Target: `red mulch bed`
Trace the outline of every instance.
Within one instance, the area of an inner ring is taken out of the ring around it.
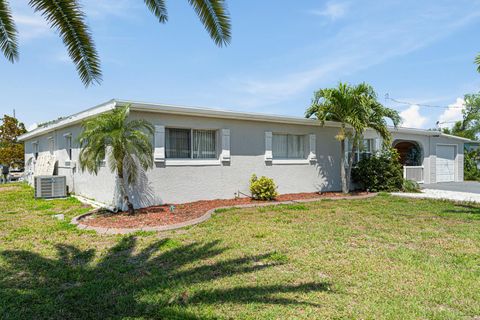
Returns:
[[[296,193],[279,195],[274,201],[264,201],[254,200],[250,198],[205,200],[175,205],[174,213],[170,211],[170,205],[167,204],[158,206],[153,206],[136,210],[135,215],[130,216],[127,212],[98,214],[86,217],[82,220],[82,224],[90,226],[109,228],[134,228],[150,226],[159,226],[175,224],[199,218],[211,209],[220,207],[260,203],[270,203],[274,204],[278,202],[307,199],[344,197],[345,195],[341,193],[329,192],[320,194],[316,193]],[[352,195],[362,195],[367,193],[353,193]]]

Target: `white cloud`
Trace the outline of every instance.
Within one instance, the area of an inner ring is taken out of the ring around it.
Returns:
[[[356,11],[356,16],[349,20],[335,33],[300,50],[282,56],[282,65],[256,72],[230,76],[228,83],[222,82],[229,104],[239,107],[264,107],[284,102],[300,94],[340,80],[350,75],[428,46],[478,19],[480,15],[480,3],[467,9],[453,4],[435,7],[419,5],[417,15],[407,15],[394,4],[388,4],[383,8],[366,5],[348,9]],[[290,61],[294,61],[291,65],[295,68],[285,72],[278,72]],[[395,19],[380,15],[386,10],[394,12]],[[342,11],[337,8],[329,11],[338,18]],[[329,10],[321,10],[315,14],[326,14]],[[271,56],[266,61],[271,65]],[[329,2],[326,8],[335,3]],[[426,19],[418,19],[419,15]],[[355,3],[349,3],[352,8]]]
[[[332,2],[328,2],[324,8],[320,10],[311,10],[310,13],[314,15],[330,18],[328,19],[332,20],[336,20],[342,17],[347,13],[348,5],[347,3]]]
[[[440,115],[438,119],[440,128],[441,127],[452,127],[456,121],[462,120],[462,111],[465,107],[465,103],[464,99],[459,97],[460,98],[457,98],[455,102],[449,105],[448,104],[448,109],[447,109]]]
[[[132,14],[132,10],[139,6],[135,5],[135,3],[129,0],[84,0],[83,3],[84,12],[88,18],[99,19],[104,18],[108,16],[121,17],[128,17]]]
[[[411,105],[410,107],[400,113],[400,115],[403,120],[403,121],[401,125],[402,127],[415,128],[423,128],[426,122],[427,122],[427,118],[421,115],[419,111],[420,107],[417,105]]]
[[[32,14],[14,14],[14,20],[18,27],[20,39],[24,41],[42,37],[50,35],[51,33],[48,25],[44,18],[38,15]]]

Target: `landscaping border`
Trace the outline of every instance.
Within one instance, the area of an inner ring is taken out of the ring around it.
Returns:
[[[100,234],[127,234],[142,231],[151,231],[160,232],[173,230],[195,225],[203,222],[209,219],[215,211],[221,209],[262,207],[289,204],[315,202],[325,200],[332,200],[365,199],[375,197],[378,193],[369,193],[369,194],[353,196],[329,197],[306,199],[272,202],[258,203],[229,206],[223,206],[210,209],[203,215],[197,218],[187,221],[170,225],[137,227],[133,228],[110,228],[89,226],[81,223],[81,220],[97,212],[102,209],[98,208],[89,212],[75,217],[71,220],[71,224],[76,225],[78,229],[95,231]]]

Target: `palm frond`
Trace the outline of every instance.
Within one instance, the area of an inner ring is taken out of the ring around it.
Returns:
[[[144,0],[145,3],[148,8],[158,19],[160,23],[164,23],[167,22],[168,18],[166,5],[164,0]]]
[[[477,64],[477,71],[480,72],[480,54],[478,54],[475,58],[474,63]]]
[[[100,83],[102,78],[99,58],[92,38],[85,21],[84,15],[77,0],[71,0],[67,1],[61,0],[30,0],[29,4],[47,20],[51,27],[57,30],[67,48],[68,52],[76,67],[78,73],[83,83],[88,86],[94,83]]]
[[[17,31],[12,17],[10,8],[7,0],[0,0],[0,49],[3,53],[6,58],[12,63],[18,60],[18,46]]]
[[[224,0],[189,0],[189,2],[193,7],[208,33],[217,45],[221,47],[230,43],[231,39],[231,23],[228,11]]]

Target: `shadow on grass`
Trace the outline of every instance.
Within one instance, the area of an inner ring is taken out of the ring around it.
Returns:
[[[104,255],[98,263],[94,263],[95,250],[83,251],[73,246],[63,245],[57,246],[59,259],[47,258],[28,251],[5,251],[1,253],[4,263],[0,264],[0,311],[4,319],[19,318],[79,319],[140,317],[170,319],[204,319],[212,317],[193,314],[189,306],[225,303],[261,303],[291,305],[305,305],[310,303],[277,296],[275,294],[317,291],[329,291],[329,283],[311,283],[295,285],[243,286],[215,289],[195,289],[189,288],[195,284],[208,283],[213,280],[254,272],[279,265],[270,258],[271,254],[257,255],[211,262],[213,258],[223,253],[227,248],[221,247],[218,242],[184,245],[168,239],[158,241],[140,251],[136,250],[136,238],[132,236],[122,239]]]
[[[478,205],[466,203],[458,203],[457,205],[456,203],[454,209],[449,209],[441,211],[444,213],[455,214],[462,214],[475,215],[475,218],[480,218],[480,208]]]

